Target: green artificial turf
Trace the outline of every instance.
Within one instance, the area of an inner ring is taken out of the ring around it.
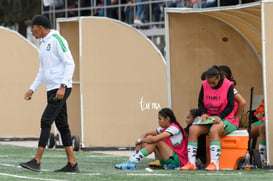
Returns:
[[[36,153],[36,149],[16,146],[4,145],[0,145],[0,181],[9,180],[15,181],[30,180],[59,181],[70,180],[68,181],[81,180],[108,181],[119,181],[123,180],[134,181],[153,181],[157,180],[176,181],[195,181],[199,180],[204,181],[208,180],[211,181],[232,181],[267,180],[273,180],[273,172],[270,170],[255,169],[250,171],[240,170],[216,171],[210,172],[202,170],[189,171],[154,169],[151,173],[145,169],[148,163],[152,161],[151,159],[144,159],[139,165],[139,169],[137,170],[126,171],[122,170],[116,170],[114,167],[115,164],[125,161],[127,157],[116,156],[85,151],[75,152],[75,154],[80,170],[80,174],[54,173],[53,170],[63,167],[67,162],[64,150],[62,149],[51,150],[47,149],[44,154],[41,164],[42,172],[35,172],[24,169],[19,166],[19,163],[28,161],[33,158],[34,154]]]

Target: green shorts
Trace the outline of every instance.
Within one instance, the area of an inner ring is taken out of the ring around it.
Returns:
[[[180,167],[180,161],[178,156],[173,150],[173,156],[171,156],[168,160],[164,161],[165,160],[160,160],[160,164],[161,166],[168,165],[172,165],[174,167]]]
[[[256,126],[260,125],[264,123],[264,121],[260,120],[255,122],[254,121],[253,125]]]
[[[230,133],[238,129],[239,128],[228,121],[224,119],[221,120],[221,121],[224,125],[224,130],[228,133]],[[213,124],[209,124],[211,125],[207,125],[208,129],[210,130],[210,129]]]

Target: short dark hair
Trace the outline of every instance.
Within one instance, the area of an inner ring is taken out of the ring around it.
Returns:
[[[42,15],[35,15],[32,19],[32,23],[30,24],[35,25],[39,25],[44,27],[45,28],[50,29],[51,27],[50,21],[49,20],[46,16]]]
[[[201,79],[202,81],[206,80],[206,72],[203,72],[201,75]]]
[[[205,72],[206,78],[211,78],[216,77],[216,78],[220,75],[220,71],[218,67],[215,65],[210,68]]]
[[[189,110],[190,114],[194,117],[193,118],[199,117],[197,116],[201,116],[201,111],[200,113],[199,109],[195,108],[193,108]]]

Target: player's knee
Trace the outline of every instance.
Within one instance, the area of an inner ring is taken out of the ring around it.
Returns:
[[[71,133],[69,128],[67,127],[65,128],[63,128],[59,129],[60,134],[61,134],[63,145],[63,146],[67,147],[65,146],[72,146]]]
[[[51,128],[51,123],[49,121],[43,120],[41,121],[41,125],[40,125],[42,129],[45,128],[45,129],[50,128]]]
[[[189,129],[189,134],[191,137],[192,138],[199,138],[197,137],[201,134],[201,130],[199,125],[192,125]]]
[[[41,132],[38,146],[41,147],[45,147],[48,141],[50,133],[51,127],[45,127],[41,129]]]

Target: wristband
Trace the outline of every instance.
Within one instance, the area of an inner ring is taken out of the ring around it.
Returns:
[[[140,137],[137,141],[137,143],[141,144],[139,143],[141,143],[141,139]]]

